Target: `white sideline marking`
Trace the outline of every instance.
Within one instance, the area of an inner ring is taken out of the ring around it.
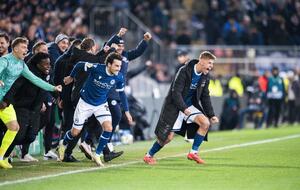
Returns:
[[[120,164],[113,165],[109,165],[101,168],[96,167],[77,170],[48,175],[36,177],[27,178],[18,180],[10,181],[5,181],[1,183],[0,182],[0,186],[10,185],[15,184],[28,182],[45,179],[56,177],[73,174],[87,172],[99,170],[104,170],[104,169],[121,167],[144,162],[141,160],[137,160],[139,161],[133,161]],[[255,145],[269,143],[286,140],[290,139],[299,138],[300,134],[295,134],[297,135],[291,135],[283,137],[269,139],[239,144],[230,145],[222,147],[205,150],[201,151],[201,153],[213,152],[217,151],[221,151],[230,149],[237,148],[245,147]],[[158,160],[169,158],[178,157],[185,155],[187,154],[185,152],[184,154],[180,154],[158,158]]]

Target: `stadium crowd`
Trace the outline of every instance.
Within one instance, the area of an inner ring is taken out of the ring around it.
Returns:
[[[300,2],[297,0],[287,0],[283,1],[275,0],[231,0],[227,1],[223,0],[178,0],[174,1],[168,0],[147,0],[142,2],[134,0],[112,0],[103,2],[104,6],[113,6],[116,10],[125,9],[129,10],[143,22],[152,29],[153,33],[168,45],[177,45],[203,44],[216,45],[214,44],[241,45],[300,45]],[[18,1],[10,0],[0,4],[0,30],[4,31],[10,34],[12,38],[19,36],[26,36],[30,41],[30,49],[36,40],[40,39],[47,42],[52,41],[58,33],[64,33],[67,35],[82,39],[89,34],[89,22],[88,13],[93,10],[92,2],[84,1],[33,0],[26,0]]]
[[[128,8],[144,22],[151,26],[154,33],[169,44],[189,45],[199,43],[213,45],[217,44],[238,45],[300,45],[300,2],[296,0],[287,0],[283,1],[273,0],[183,0],[179,1],[163,0],[154,1],[152,0],[143,1],[143,4],[138,1],[128,0],[128,5],[121,8]]]

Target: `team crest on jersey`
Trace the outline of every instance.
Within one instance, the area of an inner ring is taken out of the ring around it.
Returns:
[[[99,76],[98,79],[99,80],[103,77],[101,76]]]
[[[128,61],[127,57],[123,57],[122,60],[124,62],[128,62]]]
[[[88,68],[94,67],[93,66],[93,64],[91,63],[86,62],[85,66]]]
[[[115,83],[115,80],[111,80],[110,83],[112,85],[116,84]]]

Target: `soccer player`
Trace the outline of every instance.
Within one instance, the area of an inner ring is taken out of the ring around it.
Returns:
[[[123,74],[124,78],[126,78],[129,62],[141,56],[145,51],[148,45],[148,43],[152,38],[151,34],[148,32],[144,33],[143,39],[140,42],[135,49],[128,50],[125,50],[125,43],[122,37],[126,34],[127,30],[126,28],[121,28],[117,34],[112,36],[107,43],[110,47],[113,43],[117,44],[116,51],[118,53],[122,55],[122,64],[120,72]],[[122,114],[120,106],[120,98],[116,90],[111,90],[108,96],[108,103],[110,111],[112,115],[112,123],[113,129],[112,134],[113,134],[116,128],[119,124],[122,116]],[[109,161],[122,155],[124,151],[117,152],[113,151],[113,147],[112,143],[110,143],[112,135],[109,140],[109,144],[110,146],[105,147],[104,152],[104,158],[105,162]]]
[[[83,69],[89,72],[89,75],[84,86],[81,91],[81,97],[76,107],[72,129],[65,133],[63,144],[59,146],[59,155],[61,160],[63,160],[65,150],[68,145],[75,137],[79,135],[86,119],[87,119],[93,115],[97,118],[103,129],[96,152],[96,153],[91,156],[98,166],[104,166],[100,158],[102,154],[103,149],[106,145],[112,133],[112,120],[107,101],[107,95],[112,88],[116,88],[119,93],[121,100],[128,122],[132,124],[132,118],[129,112],[127,99],[124,90],[125,81],[123,76],[120,72],[122,61],[122,57],[120,54],[113,52],[108,55],[105,61],[105,64],[94,64],[86,62],[80,62],[76,64],[70,75],[64,79],[64,83],[67,85],[72,82],[79,69]]]
[[[34,84],[45,90],[50,91],[61,91],[62,89],[61,85],[55,87],[44,81],[36,76],[30,71],[26,65],[23,60],[27,52],[28,40],[25,38],[17,37],[11,44],[12,48],[12,52],[0,58],[0,118],[6,126],[7,130],[2,140],[2,143],[0,149],[0,167],[5,168],[12,168],[12,165],[8,163],[7,159],[4,158],[5,153],[13,141],[19,129],[19,125],[16,118],[16,114],[13,105],[8,105],[2,101],[5,95],[11,87],[15,80],[21,75],[26,78]]]
[[[208,130],[211,123],[216,123],[220,120],[215,115],[212,107],[208,89],[209,81],[209,77],[208,73],[212,70],[214,62],[216,58],[213,54],[207,51],[200,53],[199,60],[192,60],[180,68],[176,75],[175,79],[173,80],[167,96],[165,99],[160,116],[159,120],[156,127],[155,133],[157,137],[157,141],[153,145],[149,151],[144,157],[144,162],[151,165],[156,164],[154,156],[162,147],[171,141],[174,135],[174,132],[179,132],[183,126],[182,125],[184,119],[188,123],[196,123],[198,128],[194,137],[194,141],[191,149],[187,156],[188,159],[193,160],[200,164],[205,162],[198,155],[198,150]],[[198,103],[201,102],[201,105]]]
[[[27,162],[33,162],[38,160],[29,154],[29,148],[30,144],[34,141],[38,133],[40,126],[40,111],[46,94],[44,90],[38,89],[40,88],[33,84],[28,80],[23,77],[19,77],[14,83],[10,89],[3,98],[3,102],[5,102],[8,104],[13,104],[17,116],[17,120],[19,124],[20,128],[13,142],[10,146],[6,152],[5,157],[8,157],[11,153],[16,145],[22,145],[21,152],[21,156],[20,161]],[[40,52],[33,55],[29,60],[27,64],[30,71],[37,76],[47,82],[50,70],[50,62],[49,55],[45,53]]]

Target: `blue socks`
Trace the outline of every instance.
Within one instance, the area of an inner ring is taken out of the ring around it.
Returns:
[[[67,131],[64,137],[63,144],[65,146],[67,146],[70,142],[70,140],[71,142],[74,138],[71,133],[71,130]]]
[[[104,131],[103,132],[100,137],[99,143],[96,150],[96,154],[99,155],[101,154],[104,148],[108,142],[108,140],[109,140],[112,133],[113,132]]]
[[[148,153],[152,158],[154,155],[155,154],[163,147],[156,141],[153,145],[151,149],[150,149]]]
[[[203,142],[204,136],[201,135],[197,133],[196,134],[194,138],[194,141],[192,147],[192,152],[198,152],[198,150],[202,142]]]

